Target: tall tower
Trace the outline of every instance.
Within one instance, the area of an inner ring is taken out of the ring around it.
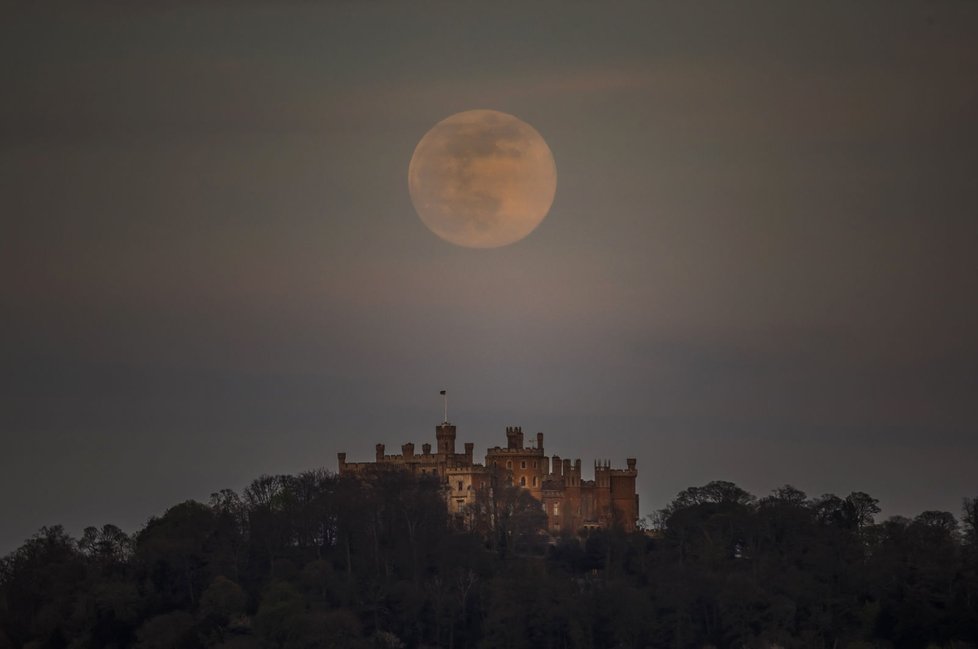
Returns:
[[[521,427],[506,427],[507,444],[507,448],[513,450],[518,450],[523,448],[523,433]]]
[[[436,427],[437,453],[452,457],[455,453],[456,431],[456,427],[448,422],[444,422]]]

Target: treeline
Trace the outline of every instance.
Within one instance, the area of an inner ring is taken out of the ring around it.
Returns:
[[[361,481],[316,470],[295,476],[262,476],[240,495],[228,489],[212,495],[208,504],[190,501],[175,505],[131,537],[112,525],[88,528],[75,540],[58,527],[46,528],[0,562],[0,649],[165,648],[534,648],[782,648],[791,649],[978,647],[978,499],[967,499],[960,522],[948,512],[925,512],[912,519],[897,517],[876,523],[877,501],[863,493],[812,498],[789,486],[759,500],[731,483],[716,482],[682,491],[645,532],[595,531],[585,536],[550,539],[542,534],[540,506],[518,489],[500,486],[474,506],[472,523],[463,531],[447,515],[439,482],[390,471]]]

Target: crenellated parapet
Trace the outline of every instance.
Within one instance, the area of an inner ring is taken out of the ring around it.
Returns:
[[[604,476],[637,477],[636,458],[628,458],[626,461],[627,468],[613,468],[610,460],[596,460],[594,464],[594,471],[596,476],[600,475]]]
[[[508,426],[505,430],[507,441],[507,447],[496,446],[487,449],[487,455],[507,455],[505,454],[518,455],[525,454],[532,455],[543,456],[544,452],[544,445],[543,447],[544,436],[541,431],[536,434],[536,447],[528,447],[524,446],[524,435],[521,427]]]
[[[498,447],[491,447],[487,449],[487,454],[500,455],[533,455],[542,457],[544,453],[543,449],[539,449],[531,447],[527,448],[505,448],[496,446]]]

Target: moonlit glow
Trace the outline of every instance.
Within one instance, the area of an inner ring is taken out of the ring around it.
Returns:
[[[530,234],[546,216],[552,204],[556,188],[556,169],[552,153],[543,138],[532,126],[509,114],[490,110],[472,110],[455,114],[436,124],[418,143],[409,166],[409,190],[414,207],[424,224],[441,238],[461,246],[476,248],[493,248],[513,244]]]

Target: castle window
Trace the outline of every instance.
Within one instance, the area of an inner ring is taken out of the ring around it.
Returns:
[[[559,516],[559,503],[554,503],[553,508],[553,515],[555,516]]]
[[[521,467],[522,469],[526,469],[526,462],[524,461],[521,462]]]
[[[508,468],[506,469],[511,469],[513,468],[512,461],[507,461],[506,467]]]
[[[537,478],[535,475],[533,478],[533,486],[536,487],[537,485]]]
[[[534,469],[538,468],[538,462],[534,460],[532,465]]]
[[[520,478],[520,485],[522,486],[526,486],[526,477],[524,476]]]
[[[458,484],[458,490],[461,491],[463,490],[463,483],[462,481],[458,481],[457,486]]]

